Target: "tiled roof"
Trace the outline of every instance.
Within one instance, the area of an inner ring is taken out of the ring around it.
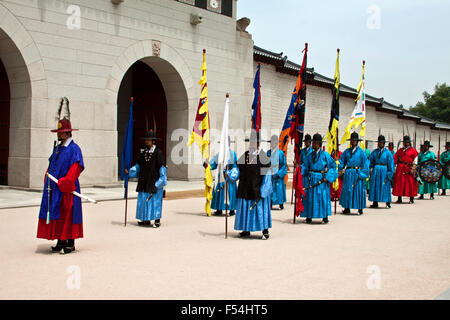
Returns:
[[[377,105],[377,111],[395,113],[400,117],[413,120],[420,124],[427,125],[439,129],[450,130],[450,124],[435,121],[411,112],[406,109],[404,109],[402,105],[397,106],[384,100],[384,98],[379,98],[366,94],[366,99],[367,101]],[[279,53],[272,52],[257,46],[254,46],[254,60],[259,62],[268,63],[276,66],[278,72],[290,74],[296,76],[300,70],[301,66],[293,62],[288,60],[287,56],[283,56],[283,52]],[[334,79],[329,78],[314,71],[314,68],[306,68],[309,75],[308,82],[330,86],[334,86]],[[352,94],[356,97],[358,91],[354,88],[341,83],[340,88],[342,93]]]

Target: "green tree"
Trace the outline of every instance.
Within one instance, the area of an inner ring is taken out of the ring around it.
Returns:
[[[415,107],[411,107],[410,111],[431,119],[442,122],[450,123],[450,87],[445,84],[447,83],[440,84],[438,83],[435,87],[435,92],[431,94],[425,91],[423,94],[424,102],[418,102]]]

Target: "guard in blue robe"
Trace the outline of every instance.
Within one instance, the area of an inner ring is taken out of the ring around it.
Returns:
[[[284,208],[284,204],[286,201],[286,190],[285,177],[287,174],[287,166],[285,154],[278,148],[278,144],[279,140],[278,136],[274,135],[271,139],[271,149],[266,153],[271,160],[272,182],[272,205],[279,205],[281,210],[285,209]]]
[[[243,231],[238,235],[241,237],[250,237],[250,232],[263,231],[262,239],[265,240],[269,239],[269,233],[268,229],[272,227],[271,210],[272,178],[270,168],[270,159],[264,151],[259,146],[259,142],[253,140],[259,140],[259,136],[257,139],[253,138],[250,142],[250,150],[245,152],[240,158],[238,162],[239,182],[237,194],[237,208],[234,229],[238,231]]]
[[[378,208],[378,202],[385,202],[387,207],[390,208],[392,200],[391,195],[392,181],[395,170],[395,164],[393,155],[389,149],[385,148],[385,143],[386,141],[384,136],[380,135],[378,138],[378,148],[371,152],[369,159],[371,173],[370,178],[369,200],[374,203],[369,207],[374,208]]]
[[[358,209],[358,214],[363,215],[363,209],[366,208],[366,190],[365,181],[369,176],[369,162],[364,150],[358,146],[358,142],[362,141],[359,137],[358,133],[354,132],[351,135],[351,148],[344,151],[340,159],[339,170],[340,172],[344,172],[343,185],[339,203],[345,208],[343,212],[345,214],[350,214],[350,209]]]
[[[234,217],[236,208],[236,199],[237,185],[236,180],[231,180],[229,176],[232,176],[235,171],[231,170],[237,167],[237,157],[235,152],[230,149],[230,155],[227,167],[225,172],[226,172],[229,178],[225,179],[228,184],[227,186],[228,198],[228,210],[230,210],[229,215]],[[216,182],[213,192],[213,195],[211,203],[211,208],[217,211],[213,214],[219,216],[220,216],[226,208],[225,193],[225,181]],[[211,170],[216,170],[218,165],[218,153],[210,161]]]
[[[128,173],[130,178],[138,178],[138,182],[137,189],[138,195],[136,213],[136,219],[139,220],[138,225],[143,226],[149,226],[157,228],[161,226],[162,207],[164,188],[167,184],[167,169],[164,162],[162,151],[156,145],[156,137],[153,131],[150,131],[144,139],[146,145],[146,149],[142,151],[136,165],[130,169]],[[152,226],[151,221],[155,221]]]
[[[313,151],[308,154],[305,158],[302,167],[302,174],[308,182],[309,186],[305,188],[305,197],[303,201],[304,210],[301,214],[301,217],[306,218],[306,223],[311,223],[313,219],[323,219],[323,223],[328,223],[328,216],[331,216],[331,198],[329,186],[329,183],[333,183],[339,177],[335,160],[325,151],[321,150],[322,142],[323,140],[321,134],[315,134],[313,138]]]
[[[83,229],[82,206],[81,199],[72,194],[73,191],[80,193],[80,189],[79,176],[84,169],[84,163],[80,147],[72,140],[72,132],[78,129],[72,129],[70,119],[64,118],[58,122],[58,129],[50,131],[57,133],[59,144],[55,146],[52,154],[49,159],[49,166],[46,172],[58,180],[58,184],[54,182],[46,175],[39,215],[39,220],[37,234],[37,238],[52,240],[57,239],[57,245],[51,247],[52,252],[58,252],[65,254],[75,251],[75,240],[79,238],[83,238]],[[68,101],[66,97],[61,100],[61,106],[66,101],[68,107]]]

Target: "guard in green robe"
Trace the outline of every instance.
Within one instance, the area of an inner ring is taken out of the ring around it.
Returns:
[[[418,159],[419,166],[420,165],[429,160],[436,160],[437,158],[435,154],[431,151],[429,149],[433,147],[430,143],[430,141],[425,141],[423,145],[423,151],[419,154]],[[434,199],[434,193],[437,193],[437,183],[426,183],[425,181],[421,181],[423,182],[419,185],[419,190],[418,192],[420,196],[419,199],[422,200],[424,199],[424,194],[430,194],[430,199]]]
[[[442,191],[441,195],[445,196],[446,194],[446,190],[450,188],[450,179],[447,179],[444,174],[440,180],[439,179],[438,185],[439,189],[443,190]],[[446,142],[446,151],[440,155],[440,162],[444,169],[445,165],[450,161],[450,142]]]

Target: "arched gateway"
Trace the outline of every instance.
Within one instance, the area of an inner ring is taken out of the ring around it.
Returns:
[[[164,154],[168,168],[168,177],[178,179],[188,179],[188,164],[174,165],[171,158],[171,150],[178,141],[172,142],[171,137],[173,131],[179,128],[187,129],[189,125],[189,105],[195,105],[195,101],[198,97],[195,92],[195,84],[186,63],[176,50],[160,41],[152,40],[144,40],[128,48],[116,62],[113,67],[111,75],[107,83],[106,94],[106,104],[117,105],[117,146],[118,168],[120,168],[120,157],[123,145],[123,138],[129,115],[130,97],[134,97],[134,117],[135,121],[134,148],[135,157],[144,143],[138,138],[143,136],[146,130],[152,129],[156,131],[156,135],[161,139],[158,143]]]

